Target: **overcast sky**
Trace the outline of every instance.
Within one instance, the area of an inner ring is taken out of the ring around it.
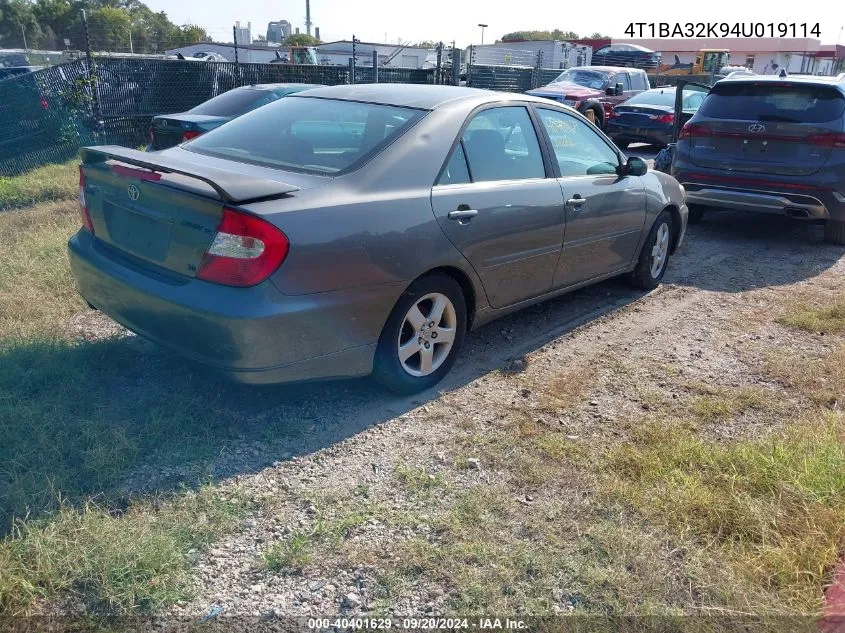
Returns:
[[[459,0],[428,0],[413,2],[398,0],[311,0],[312,23],[320,28],[323,41],[349,39],[353,33],[363,41],[429,40],[456,41],[459,47],[480,43],[480,23],[486,23],[485,43],[491,42],[509,31],[555,29],[570,30],[585,36],[597,31],[616,37],[626,37],[624,32],[629,22],[700,22],[704,21],[753,22],[820,23],[822,43],[835,44],[845,21],[845,12],[832,10],[836,2],[797,2],[782,0],[756,1],[716,0],[667,2],[660,0]],[[252,22],[254,39],[258,34],[266,34],[267,23],[272,20],[286,19],[305,32],[305,0],[177,0],[144,0],[155,11],[164,10],[175,23],[194,23],[206,28],[215,40],[231,41],[231,28],[235,21]],[[839,43],[845,43],[844,34]]]

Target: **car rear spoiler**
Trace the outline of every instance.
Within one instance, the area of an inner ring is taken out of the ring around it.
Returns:
[[[227,203],[240,203],[250,200],[274,197],[298,191],[300,187],[271,179],[259,178],[243,172],[226,170],[201,164],[202,159],[186,160],[177,156],[165,156],[123,147],[106,145],[82,148],[81,153],[83,164],[90,165],[112,160],[147,169],[158,173],[177,174],[189,177],[206,183]]]

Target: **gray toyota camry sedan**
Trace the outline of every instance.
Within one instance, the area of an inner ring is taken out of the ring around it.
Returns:
[[[451,369],[467,330],[525,306],[623,273],[640,289],[659,285],[670,257],[683,239],[688,217],[682,187],[671,176],[648,170],[641,158],[626,158],[594,125],[570,108],[541,98],[446,86],[378,84],[318,88],[293,95],[245,115],[185,144],[154,154],[113,146],[86,147],[80,172],[81,230],[69,240],[70,261],[79,290],[88,303],[141,335],[251,384],[371,374],[396,391],[413,392],[432,387]]]

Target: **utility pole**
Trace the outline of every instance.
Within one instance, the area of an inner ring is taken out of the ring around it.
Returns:
[[[309,36],[311,35],[311,25],[312,27],[310,8],[310,0],[306,0],[306,18],[305,23],[306,27],[306,31]]]
[[[131,26],[127,28],[127,30],[129,35],[130,53],[134,55],[134,51],[132,35]]]
[[[28,50],[28,48],[25,35],[25,28],[23,24],[22,23],[20,24],[23,41],[24,50]]]

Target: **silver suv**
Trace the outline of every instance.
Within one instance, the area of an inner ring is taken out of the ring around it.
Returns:
[[[796,76],[730,76],[714,86],[696,113],[681,129],[672,166],[672,174],[685,187],[691,222],[699,221],[707,207],[732,209],[783,215],[802,220],[825,220],[825,240],[845,245],[845,72],[836,77]]]

